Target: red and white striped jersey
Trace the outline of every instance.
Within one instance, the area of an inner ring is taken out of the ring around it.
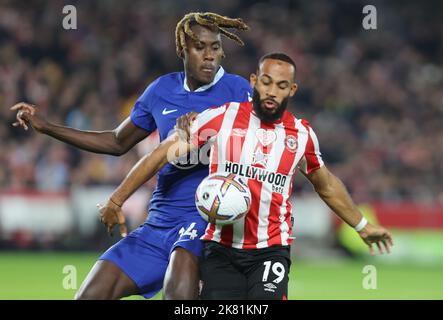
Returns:
[[[252,195],[251,209],[243,220],[239,221],[232,225],[218,226],[210,222],[202,239],[215,241],[226,246],[243,249],[251,249],[262,248],[278,245],[289,245],[293,242],[291,217],[292,209],[289,200],[292,190],[292,177],[297,167],[308,173],[320,168],[323,164],[316,135],[306,120],[298,119],[289,112],[285,112],[280,122],[272,123],[262,121],[255,115],[251,101],[242,103],[228,103],[218,108],[209,109],[198,115],[191,128],[192,142],[200,147],[209,142],[211,146],[209,163],[210,173],[221,172],[229,172],[246,178]]]

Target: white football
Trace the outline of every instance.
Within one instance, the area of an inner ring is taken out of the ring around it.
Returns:
[[[195,198],[196,206],[200,214],[206,221],[220,225],[232,224],[244,218],[251,206],[251,194],[247,184],[242,178],[234,174],[226,173],[214,173],[203,179],[196,191]]]

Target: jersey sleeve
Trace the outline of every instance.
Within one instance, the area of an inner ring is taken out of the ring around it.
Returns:
[[[155,131],[157,127],[154,119],[152,115],[152,108],[155,102],[156,92],[156,88],[158,85],[158,78],[156,81],[152,82],[138,99],[135,104],[131,112],[130,116],[131,120],[136,126],[141,128],[149,132]]]
[[[308,133],[308,138],[304,154],[301,160],[298,165],[299,169],[303,171],[306,175],[322,167],[324,163],[322,159],[318,140],[316,135],[314,131],[310,125],[306,120],[302,120],[303,126],[307,129]]]
[[[195,146],[199,147],[207,142],[218,134],[221,128],[224,117],[226,111],[227,105],[220,106],[222,107],[211,108],[204,111],[198,115],[191,125],[190,136],[191,134],[191,143]]]

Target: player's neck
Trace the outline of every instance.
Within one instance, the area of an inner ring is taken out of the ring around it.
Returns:
[[[203,86],[207,84],[202,82],[201,82],[195,79],[190,77],[186,77],[186,83],[188,87],[191,91],[194,91]]]

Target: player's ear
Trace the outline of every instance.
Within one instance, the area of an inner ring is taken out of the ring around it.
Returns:
[[[252,88],[254,88],[256,84],[257,80],[257,78],[256,74],[252,73],[251,72],[250,79],[250,84]]]
[[[298,88],[298,85],[295,83],[294,82],[291,86],[290,95],[289,93],[290,97],[294,96]]]

